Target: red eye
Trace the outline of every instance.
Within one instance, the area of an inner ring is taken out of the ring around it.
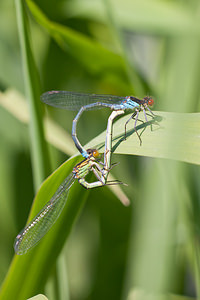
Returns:
[[[154,101],[151,97],[148,101],[148,105],[151,106],[155,105],[154,104]]]

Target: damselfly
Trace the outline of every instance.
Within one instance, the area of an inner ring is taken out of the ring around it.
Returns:
[[[123,111],[113,111],[108,119],[106,139],[105,144],[104,159],[104,163],[98,160],[99,154],[98,150],[94,149],[88,149],[87,151],[88,157],[74,167],[72,173],[65,179],[51,199],[36,216],[17,236],[14,244],[15,252],[20,255],[24,254],[37,244],[40,240],[48,231],[57,219],[59,216],[67,200],[69,190],[72,185],[75,181],[77,179],[81,185],[88,189],[102,186],[110,184],[119,184],[122,182],[116,181],[106,183],[108,174],[110,170],[111,166],[111,158],[112,136],[112,130],[113,120],[119,115],[123,114],[125,112]],[[86,175],[91,171],[92,171],[97,179],[98,180],[89,184],[85,179]],[[104,167],[100,168],[100,163]]]
[[[136,127],[138,119],[139,113],[142,110],[144,114],[146,122],[148,122],[146,112],[147,109],[153,118],[155,116],[149,107],[153,106],[154,100],[150,97],[144,97],[142,100],[132,96],[123,97],[119,96],[78,93],[66,91],[51,91],[44,93],[41,97],[41,101],[49,105],[60,108],[70,110],[80,110],[76,116],[73,121],[72,130],[72,137],[77,148],[84,157],[88,157],[87,151],[83,148],[78,139],[76,131],[77,123],[83,111],[96,109],[104,107],[108,107],[112,110],[134,110],[134,112],[125,124],[125,138],[126,136],[126,128],[128,123],[131,119],[135,119],[134,125],[134,129],[139,139],[141,145],[141,139],[137,131]]]
[[[117,184],[121,183],[117,181],[106,183],[106,177],[109,170],[104,168],[104,173],[96,160],[99,156],[98,150],[94,149],[88,149],[87,151],[88,157],[74,167],[72,172],[63,182],[50,200],[42,209],[30,223],[17,235],[15,242],[14,247],[16,254],[20,255],[24,254],[36,245],[40,240],[49,230],[55,222],[59,216],[67,200],[68,194],[71,187],[75,181],[77,179],[81,185],[88,189],[102,186],[112,184]],[[85,180],[86,175],[91,171],[92,171],[97,179],[97,181],[89,183]]]

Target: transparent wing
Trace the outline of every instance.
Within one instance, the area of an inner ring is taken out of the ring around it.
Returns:
[[[125,97],[123,97],[112,95],[89,94],[82,93],[78,93],[66,91],[50,91],[41,95],[41,101],[49,105],[63,109],[70,110],[78,110],[82,107],[86,105],[98,102],[103,102],[109,104],[120,104],[123,99],[124,101]],[[90,109],[97,109],[97,107],[93,108]]]
[[[25,254],[28,250],[35,246],[45,234],[46,234],[57,219],[61,212],[66,202],[68,194],[69,189],[75,180],[71,173],[63,182],[50,200],[36,216],[17,236],[14,245],[15,252],[19,255]]]

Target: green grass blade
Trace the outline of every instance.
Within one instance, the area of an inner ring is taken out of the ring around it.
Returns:
[[[30,32],[28,31],[29,25],[26,14],[25,8],[24,1],[20,0],[15,0],[18,26],[21,47],[23,67],[24,71],[24,77],[26,93],[29,102],[30,120],[31,151],[34,180],[35,189],[37,190],[42,181],[46,178],[49,173],[50,169],[49,164],[48,153],[46,143],[44,138],[44,134],[42,120],[42,116],[40,98],[40,84],[39,77],[36,66],[34,60],[32,52],[29,38]]]
[[[60,300],[70,300],[70,293],[68,283],[68,277],[66,268],[67,264],[67,261],[64,254],[62,253],[59,257],[57,262],[58,276],[58,291],[59,289]]]
[[[15,255],[6,278],[1,288],[0,299],[25,299],[41,292],[48,277],[50,271],[62,249],[64,243],[71,230],[72,226],[82,207],[89,192],[78,183],[75,183],[70,190],[66,205],[57,221],[37,246],[25,255],[19,256]],[[29,221],[37,214],[47,201],[49,201],[52,196],[63,181],[69,174],[77,161],[78,160],[74,158],[67,161],[62,165],[49,177],[45,181],[40,188],[37,194],[29,217]]]
[[[109,69],[111,73],[115,72],[119,75],[123,76],[123,81],[127,77],[125,69],[125,65],[122,57],[114,52],[110,51],[103,47],[97,42],[90,39],[86,36],[67,27],[56,23],[48,19],[42,11],[36,5],[32,0],[28,0],[26,1],[31,12],[38,23],[46,29],[52,38],[54,38],[61,48],[68,52],[72,55],[83,64],[85,68],[95,73],[103,72]]]
[[[127,154],[170,159],[187,162],[195,164],[200,164],[200,113],[179,113],[153,112],[159,117],[158,120],[160,122],[154,123],[149,116],[149,123],[145,124],[138,122],[137,127],[138,133],[141,134],[142,144],[141,146],[138,138],[133,128],[134,124],[134,120],[129,122],[127,129],[127,138],[125,141],[125,124],[131,115],[127,115],[119,119],[114,125],[113,144],[113,152],[120,154]],[[102,151],[103,151],[103,144],[105,132],[88,143],[85,147],[88,148],[94,145]],[[140,119],[144,120],[142,111],[140,114]]]
[[[66,130],[61,127],[54,121],[48,117],[44,117],[44,123],[46,136],[46,140],[60,150],[69,156],[74,155],[77,151],[70,134]],[[4,93],[0,93],[0,106],[1,106],[12,114],[16,118],[22,123],[29,124],[30,120],[30,115],[28,109],[27,103],[22,95],[18,91],[14,90],[8,90]]]

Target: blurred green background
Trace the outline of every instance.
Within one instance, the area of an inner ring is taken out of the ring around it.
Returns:
[[[47,248],[42,252],[39,248],[38,252],[46,261],[46,265],[40,264],[31,253],[28,259],[20,257],[13,259],[14,252],[13,245],[15,237],[25,225],[33,199],[41,181],[76,151],[70,138],[67,151],[61,151],[60,146],[44,145],[41,115],[46,114],[70,134],[72,121],[76,113],[42,106],[39,99],[41,93],[50,90],[64,90],[118,95],[122,96],[134,95],[142,98],[146,95],[152,95],[156,103],[155,107],[156,111],[183,113],[195,113],[199,112],[200,48],[200,3],[196,0],[187,1],[153,0],[112,0],[38,1],[0,0],[0,6],[0,195],[0,279],[2,284],[0,299],[25,299],[43,292],[49,299],[97,300],[102,299],[187,299],[200,297],[200,264],[199,241],[200,187],[199,182],[200,174],[198,165],[164,159],[129,155],[113,154],[113,162],[121,162],[112,172],[116,178],[128,184],[128,187],[121,187],[131,201],[130,207],[124,207],[113,193],[106,187],[85,192],[81,187],[76,199],[83,197],[82,209],[66,244],[62,247],[67,236],[62,232],[62,241],[57,249],[57,243],[52,246],[50,256]],[[105,129],[109,111],[103,109],[84,113],[78,127],[78,134],[83,145]],[[30,119],[34,120],[29,127],[22,120],[25,107],[19,109],[18,102],[10,102],[9,90],[20,93],[19,99],[24,96],[29,104]],[[168,139],[167,144],[169,153],[178,141]],[[17,115],[6,107],[6,102],[19,111]],[[37,144],[37,139],[42,154],[37,162]],[[191,149],[199,145],[198,139],[196,145],[191,144]]]

